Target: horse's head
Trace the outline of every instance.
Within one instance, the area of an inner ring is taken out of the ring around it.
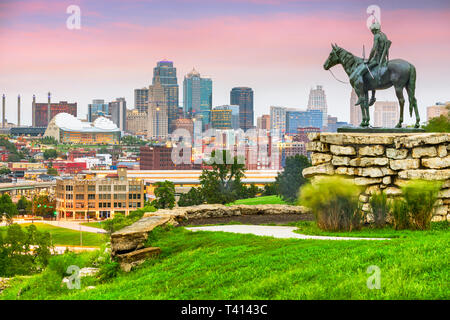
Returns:
[[[339,47],[335,44],[331,44],[332,48],[332,51],[331,51],[329,56],[325,62],[323,67],[324,67],[325,70],[329,70],[332,67],[340,63],[340,60],[338,54]]]

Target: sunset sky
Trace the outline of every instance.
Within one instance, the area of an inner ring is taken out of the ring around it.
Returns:
[[[381,9],[382,30],[392,42],[390,58],[403,58],[417,67],[417,98],[422,120],[426,120],[426,107],[436,102],[450,100],[450,0],[367,1],[307,0],[80,0],[5,0],[0,0],[0,93],[7,96],[7,120],[17,122],[16,106],[18,93],[22,96],[22,123],[31,125],[31,100],[34,93],[38,102],[46,102],[46,92],[52,91],[52,101],[65,100],[78,103],[79,118],[85,118],[88,103],[95,99],[111,101],[117,97],[126,97],[128,108],[134,107],[133,89],[150,85],[153,68],[159,60],[167,59],[173,61],[177,70],[181,107],[183,77],[194,67],[203,75],[213,78],[213,106],[228,104],[231,87],[248,86],[254,89],[255,125],[257,116],[268,113],[271,105],[305,109],[310,88],[320,84],[327,91],[328,113],[344,121],[349,121],[350,85],[337,82],[323,66],[334,42],[361,57],[364,44],[367,56],[372,44],[372,35],[366,25],[368,5],[378,5]],[[78,5],[81,10],[81,30],[70,30],[65,26],[69,14],[65,12],[69,5]],[[378,100],[396,100],[393,89],[377,92]],[[348,80],[341,67],[336,67],[332,70],[339,79]],[[413,122],[405,112],[406,123]]]

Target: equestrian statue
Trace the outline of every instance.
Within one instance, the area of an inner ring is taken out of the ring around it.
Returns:
[[[389,50],[391,42],[381,30],[379,22],[375,22],[369,27],[374,36],[374,41],[372,50],[367,61],[363,58],[356,57],[351,53],[333,43],[332,50],[328,58],[324,64],[324,69],[327,70],[336,65],[341,64],[349,77],[350,83],[354,89],[358,97],[358,102],[354,105],[360,105],[362,113],[362,121],[359,127],[368,127],[370,119],[369,110],[369,106],[373,105],[376,101],[375,94],[376,90],[380,90],[387,89],[393,86],[400,106],[400,119],[395,128],[402,128],[405,99],[402,91],[406,88],[409,100],[409,105],[410,117],[414,109],[416,119],[415,128],[419,128],[420,124],[420,119],[415,95],[416,69],[411,63],[401,59],[397,59],[389,60]],[[370,101],[368,91],[372,91],[372,95]]]

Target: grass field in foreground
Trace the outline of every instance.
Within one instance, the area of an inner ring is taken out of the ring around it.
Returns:
[[[273,204],[288,204],[282,200],[279,196],[273,195],[271,196],[263,196],[254,198],[242,199],[236,200],[235,202],[227,204],[228,206],[231,205],[243,204],[252,205]]]
[[[65,245],[80,246],[80,232],[75,230],[68,229],[50,225],[42,223],[33,223],[39,231],[46,231],[50,233],[53,245]],[[105,243],[106,240],[105,235],[87,232],[82,232],[82,246],[99,246]],[[6,228],[1,226],[0,232],[6,232]],[[30,224],[21,224],[21,227],[24,228]]]
[[[22,289],[20,298],[27,299],[255,299],[450,299],[449,282],[450,271],[448,263],[450,236],[447,228],[437,228],[430,231],[395,231],[400,237],[387,241],[344,241],[281,239],[219,232],[190,232],[183,228],[175,228],[169,231],[157,231],[150,237],[152,246],[159,246],[163,252],[160,257],[150,260],[128,274],[123,273],[103,284],[94,284],[88,280],[82,280],[82,290],[60,289],[60,279],[52,281],[45,272],[32,278],[14,280],[11,288],[4,291],[0,298],[7,299],[17,299],[17,293]],[[379,266],[381,273],[381,289],[368,289],[367,282],[369,275],[366,270],[372,265]],[[83,289],[92,284],[96,289]]]

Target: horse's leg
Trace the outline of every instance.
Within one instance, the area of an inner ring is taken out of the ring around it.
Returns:
[[[407,92],[409,100],[409,107],[414,109],[416,119],[415,128],[419,128],[420,126],[420,118],[417,105],[417,101],[415,97],[415,83],[416,73],[415,68],[414,68],[411,73],[410,78],[406,87]]]
[[[372,106],[376,101],[375,94],[376,90],[372,90],[372,92],[371,90],[372,94],[369,104],[369,106]]]
[[[396,126],[396,128],[401,128],[402,126],[403,120],[404,106],[405,100],[403,94],[403,87],[396,87],[395,90],[399,103],[400,107],[400,116],[399,121]]]
[[[358,96],[358,101],[362,101],[364,96],[364,92],[361,87],[362,87],[362,83],[356,83],[354,87],[356,95]],[[365,110],[363,104],[363,103],[358,104],[360,105],[362,117],[362,121],[359,126],[362,127],[364,127],[365,126],[366,118]]]
[[[369,98],[368,91],[365,91],[364,94],[364,100],[362,104],[365,110],[366,117],[365,124],[364,126],[367,127],[370,125],[370,121],[369,104]]]

